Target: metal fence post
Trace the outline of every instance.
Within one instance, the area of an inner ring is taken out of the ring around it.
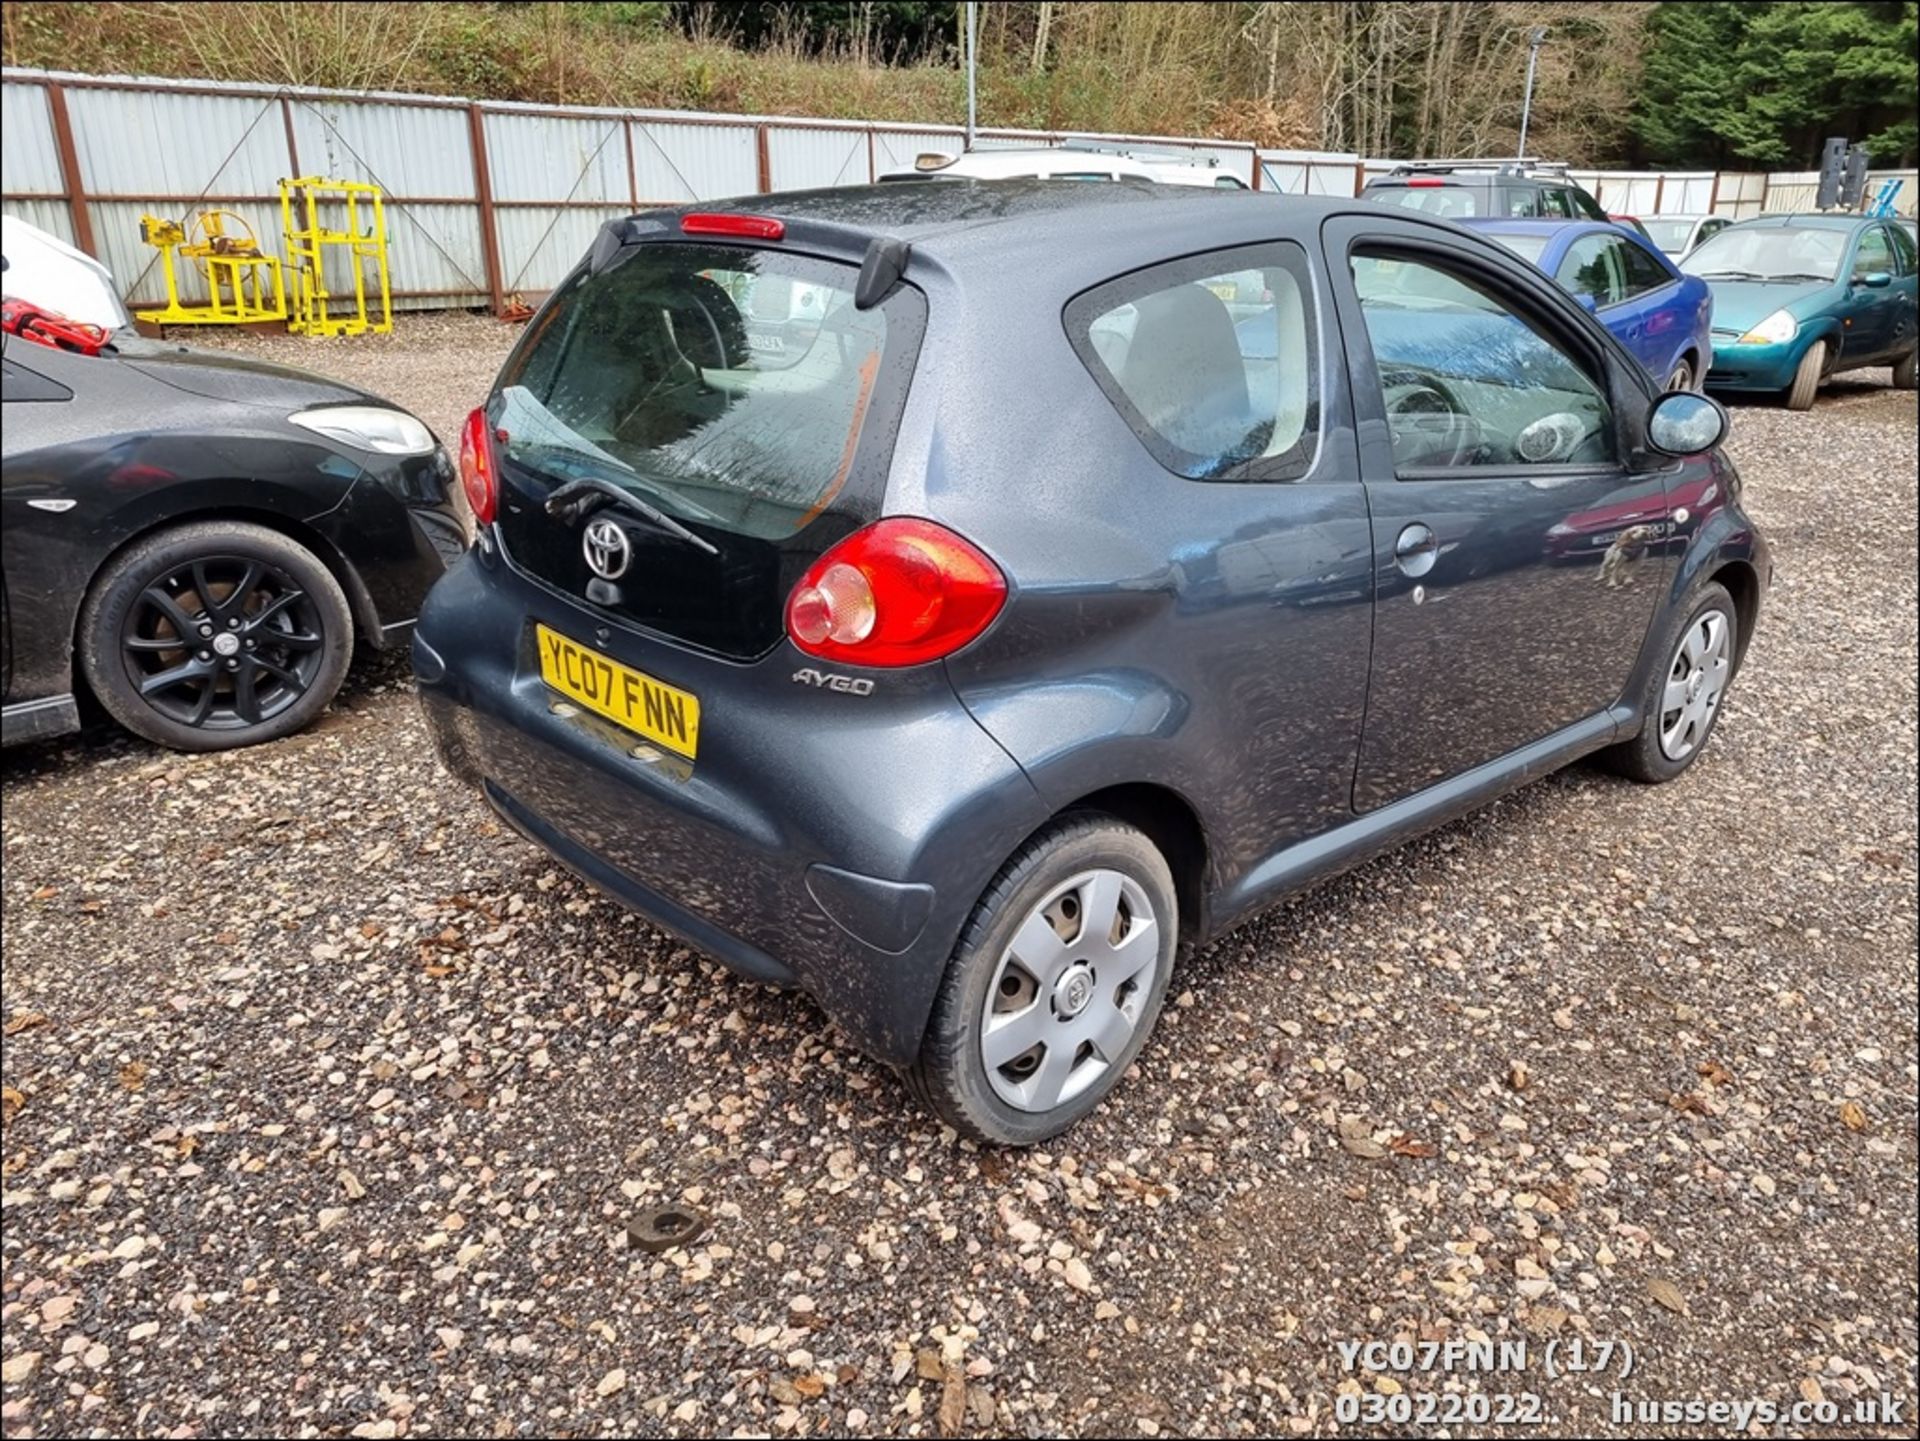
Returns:
[[[64,88],[56,83],[48,83],[46,91],[59,166],[74,232],[75,244],[83,251],[98,258],[80,166],[77,157]]]
[[[772,192],[769,135],[768,125],[763,123],[756,126],[757,148],[757,180],[759,193],[765,194]]]
[[[468,108],[470,147],[478,204],[484,259],[492,312],[496,317],[503,313],[505,306],[501,267],[485,135],[483,112],[477,103],[469,103]]]

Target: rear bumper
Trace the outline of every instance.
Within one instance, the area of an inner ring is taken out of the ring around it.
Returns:
[[[793,686],[626,632],[600,642],[616,655],[702,695],[700,757],[691,767],[671,758],[636,759],[620,731],[562,704],[541,680],[530,634],[534,619],[598,640],[595,619],[498,560],[476,557],[449,573],[429,597],[413,641],[418,690],[441,758],[454,774],[476,786],[507,823],[596,888],[745,977],[807,990],[857,1047],[899,1065],[914,1058],[942,974],[965,919],[1004,857],[1045,818],[1039,798],[1021,771],[966,713],[940,671],[901,686],[898,694],[853,697]],[[791,669],[777,654],[760,665]]]

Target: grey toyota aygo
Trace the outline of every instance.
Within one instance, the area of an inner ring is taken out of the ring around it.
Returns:
[[[1282,898],[1590,752],[1640,782],[1671,780],[1702,754],[1754,630],[1772,566],[1720,446],[1727,415],[1701,394],[1664,393],[1589,313],[1518,256],[1443,222],[1366,203],[1114,183],[946,181],[799,193],[644,213],[609,224],[530,324],[464,435],[461,468],[479,539],[428,598],[413,645],[420,692],[443,759],[519,831],[604,892],[742,974],[807,991],[855,1044],[896,1067],[945,1123],[982,1141],[1032,1144],[1089,1113],[1141,1053],[1179,956]]]

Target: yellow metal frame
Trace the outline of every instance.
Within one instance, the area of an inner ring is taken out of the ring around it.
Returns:
[[[378,185],[308,176],[279,181],[285,241],[293,274],[293,316],[289,330],[320,336],[391,332],[392,309],[383,195]],[[329,250],[344,254],[353,273],[353,311],[337,317],[331,311],[332,294],[326,286],[324,267]],[[331,229],[322,223],[322,204],[344,205],[346,222],[344,229]],[[377,278],[378,319],[369,314],[366,262],[373,261]],[[363,213],[371,227],[362,233]],[[305,224],[296,225],[296,214]]]
[[[232,211],[216,210],[200,214],[189,229],[165,217],[142,216],[142,239],[162,251],[167,301],[163,309],[136,311],[136,318],[157,324],[244,324],[284,321],[288,313],[281,260],[261,252],[249,222]],[[181,303],[176,265],[181,256],[193,261],[207,280],[210,296],[208,304],[191,306]],[[232,220],[244,235],[229,235],[227,221]]]

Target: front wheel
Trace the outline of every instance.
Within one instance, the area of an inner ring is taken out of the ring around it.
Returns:
[[[351,611],[337,579],[313,553],[276,531],[239,521],[207,521],[178,526],[141,539],[110,563],[89,592],[82,612],[78,647],[83,671],[97,699],[121,725],[151,741],[186,752],[223,750],[275,739],[304,727],[331,701],[347,670],[353,639]]]
[[[1651,676],[1641,706],[1643,725],[1639,735],[1602,753],[1602,760],[1618,772],[1644,784],[1671,781],[1688,768],[1704,750],[1716,724],[1738,653],[1738,616],[1729,592],[1717,582],[1704,587],[1691,610],[1676,624],[1670,624],[1660,643],[1667,664]]]
[[[1007,862],[976,906],[947,967],[919,1056],[906,1075],[912,1090],[955,1130],[979,1142],[1032,1145],[1060,1133],[1093,1110],[1132,1064],[1156,1021],[1169,983],[1178,928],[1176,892],[1167,862],[1144,833],[1102,815],[1087,813],[1063,817],[1029,841]]]
[[[1895,388],[1905,390],[1915,390],[1920,376],[1916,375],[1920,367],[1920,348],[1909,352],[1893,366],[1892,382]]]
[[[1827,349],[1827,342],[1821,341],[1810,347],[1799,364],[1787,394],[1787,409],[1794,411],[1807,411],[1813,406],[1825,370]]]

